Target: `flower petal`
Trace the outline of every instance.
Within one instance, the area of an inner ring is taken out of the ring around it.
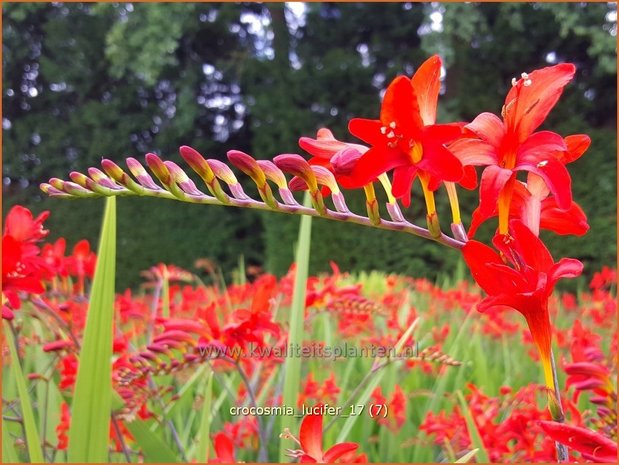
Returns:
[[[405,154],[399,150],[389,149],[385,147],[374,146],[360,157],[350,174],[350,178],[357,180],[361,186],[375,180],[379,175],[399,166],[409,165],[410,163]]]
[[[424,145],[424,153],[423,157],[417,165],[419,169],[421,169],[442,180],[456,182],[460,181],[463,175],[463,169],[460,160],[456,157],[446,148],[442,145],[432,145],[428,146]]]
[[[574,76],[576,69],[574,65],[569,63],[563,63],[558,65],[537,70],[530,73],[527,79],[531,84],[527,86],[523,85],[523,79],[519,80],[517,84],[511,88],[505,100],[504,119],[507,127],[517,131],[519,142],[523,141],[539,127],[558,100],[564,88]]]
[[[503,284],[496,272],[489,269],[487,264],[491,263],[503,265],[503,263],[498,254],[491,248],[486,245],[474,240],[470,240],[461,248],[463,257],[473,277],[480,287],[489,295],[494,295],[504,291]]]
[[[333,463],[343,455],[354,451],[358,448],[358,444],[349,442],[345,443],[340,443],[333,446],[324,454],[323,459],[324,463]]]
[[[516,164],[515,170],[522,170],[534,173],[543,178],[546,184],[555,197],[559,208],[565,210],[569,209],[572,202],[571,181],[569,173],[563,164],[555,156],[550,156],[542,160],[536,155],[529,153],[530,154],[519,155]]]
[[[484,169],[481,177],[480,186],[480,205],[479,203],[480,214],[485,217],[491,216],[496,208],[500,193],[504,186],[509,181],[513,174],[511,170],[501,168],[495,165],[490,165]]]
[[[383,125],[380,120],[374,120],[359,118],[354,118],[349,121],[348,128],[350,133],[367,143],[371,145],[385,145],[385,136],[381,134],[380,130]]]
[[[395,123],[398,131],[417,138],[424,125],[420,112],[416,94],[411,83],[410,79],[404,76],[397,76],[391,83],[386,90],[381,107],[380,121],[386,126]]]
[[[393,196],[402,201],[403,205],[407,208],[410,206],[411,198],[411,192],[412,184],[417,174],[418,168],[414,166],[403,166],[397,168],[394,170],[393,179],[392,192]]]
[[[299,438],[303,451],[310,456],[318,461],[322,458],[322,427],[323,419],[322,415],[308,414],[303,419],[300,427]]]
[[[570,163],[580,158],[589,147],[591,143],[591,140],[589,136],[582,134],[578,134],[576,135],[571,135],[566,137],[565,141],[567,148],[567,152],[562,152],[559,156],[560,161],[565,164]]]
[[[437,104],[440,87],[441,59],[438,55],[434,55],[425,61],[417,70],[410,80],[417,98],[420,113],[422,120],[425,125],[430,125],[435,123],[436,119]]]
[[[552,266],[549,272],[549,281],[552,286],[561,278],[574,278],[580,276],[583,270],[583,264],[579,260],[570,258],[562,258],[559,262]]]
[[[554,198],[552,197],[544,200],[541,205],[540,222],[540,228],[552,231],[560,235],[571,235],[582,236],[589,230],[589,226],[586,215],[580,206],[574,201],[568,210],[563,210],[559,209]]]
[[[551,421],[540,421],[539,423],[545,433],[549,435],[552,439],[561,443],[579,452],[585,456],[590,460],[597,462],[616,463],[618,450],[616,442],[594,431],[584,428]]]
[[[472,132],[485,142],[496,148],[500,147],[506,134],[505,126],[503,122],[500,118],[492,113],[484,112],[479,115],[470,123],[464,127]]]
[[[488,143],[478,139],[465,139],[464,138],[456,141],[448,146],[449,150],[459,159],[464,166],[482,166],[498,164],[496,150],[494,146]]]

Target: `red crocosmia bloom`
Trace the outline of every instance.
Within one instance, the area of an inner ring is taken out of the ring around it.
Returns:
[[[560,208],[555,197],[550,196],[550,191],[544,180],[536,174],[529,171],[526,184],[519,181],[514,182],[513,195],[510,205],[509,214],[510,218],[519,218],[538,236],[540,229],[549,230],[561,235],[584,235],[589,229],[587,218],[583,210],[576,202],[572,202],[567,210]],[[586,150],[589,146],[591,141],[587,135],[571,135],[564,139],[567,150],[554,152],[555,157],[565,164],[577,160]],[[498,214],[496,205],[491,215],[487,210],[484,215],[479,207],[473,212],[469,237],[473,237],[479,225],[489,218]]]
[[[534,132],[542,123],[559,98],[564,88],[574,75],[575,67],[571,64],[565,63],[534,71],[530,74],[523,73],[521,80],[514,79],[502,110],[503,120],[491,113],[482,113],[464,128],[476,137],[461,139],[450,145],[450,150],[461,160],[463,165],[487,166],[483,172],[480,185],[480,214],[485,217],[491,216],[498,202],[499,216],[499,229],[502,234],[507,233],[509,208],[517,171],[526,171],[540,176],[553,194],[560,209],[568,210],[572,202],[571,181],[569,174],[557,153],[568,151],[565,142],[558,134],[548,131]]]
[[[44,211],[34,220],[31,210],[16,204],[9,212],[5,220],[4,236],[12,236],[17,242],[35,242],[42,239],[47,235],[49,231],[43,228],[43,222],[49,217],[49,211]]]
[[[63,401],[61,404],[61,410],[60,421],[56,427],[57,441],[58,439],[57,450],[66,450],[68,446],[68,437],[67,433],[70,427],[71,415],[69,407],[67,403]]]
[[[540,421],[539,423],[544,432],[553,439],[581,453],[585,459],[600,463],[617,463],[618,457],[618,450],[616,442],[594,431],[581,427],[569,425],[552,421]]]
[[[410,191],[414,178],[419,176],[425,191],[435,191],[442,181],[459,182],[463,177],[462,163],[444,146],[461,135],[461,128],[457,125],[439,125],[435,124],[440,81],[441,59],[435,55],[422,64],[412,78],[401,76],[394,79],[388,87],[384,96],[379,120],[352,119],[349,124],[349,131],[372,146],[358,161],[350,175],[362,185],[374,180],[381,174],[394,168],[392,194],[402,200],[405,206],[410,205]]]
[[[556,263],[543,243],[520,220],[511,220],[509,235],[497,234],[493,240],[494,246],[501,252],[501,256],[491,248],[479,242],[473,240],[466,243],[462,250],[464,258],[475,280],[488,295],[477,307],[481,312],[499,306],[508,306],[518,311],[525,317],[534,341],[538,349],[543,366],[547,387],[553,389],[553,377],[551,367],[551,326],[548,308],[548,301],[556,283],[560,278],[580,276],[583,267],[582,263],[576,259],[564,258]]]
[[[301,463],[334,463],[344,455],[357,450],[358,444],[349,442],[336,444],[323,453],[323,433],[322,428],[323,418],[321,414],[314,414],[312,413],[305,416],[301,424],[298,440],[287,431],[281,437],[295,439],[301,448],[300,450],[289,450],[290,456],[299,458]],[[316,408],[322,407],[319,403]]]
[[[209,463],[236,463],[234,452],[234,445],[232,440],[225,433],[221,432],[216,434],[213,441],[213,445],[216,453],[216,458],[209,460]]]
[[[369,148],[360,144],[347,143],[337,140],[329,129],[325,128],[321,128],[317,132],[316,140],[305,136],[299,139],[299,146],[313,156],[308,162],[312,165],[317,165],[325,167],[334,174],[337,181],[341,187],[349,189],[361,187],[362,185],[351,176],[352,171],[358,160]]]

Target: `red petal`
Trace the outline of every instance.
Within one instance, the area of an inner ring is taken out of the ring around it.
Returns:
[[[512,176],[512,171],[495,165],[490,165],[484,169],[481,177],[480,186],[480,202],[479,206],[481,215],[488,217],[492,215],[497,206],[500,192]]]
[[[562,258],[559,262],[552,266],[549,272],[549,280],[551,285],[553,285],[561,278],[574,278],[580,276],[583,270],[583,264],[578,260],[570,258]]]
[[[484,141],[491,145],[493,147],[497,148],[501,146],[506,133],[505,126],[503,122],[500,118],[493,114],[488,112],[484,112],[479,115],[470,123],[465,126],[465,128],[471,131]]]
[[[428,59],[420,66],[411,79],[411,83],[417,98],[420,113],[422,120],[425,125],[435,124],[436,118],[437,105],[440,86],[441,58],[436,54]]]
[[[552,231],[560,235],[573,235],[582,236],[589,230],[589,226],[587,222],[587,217],[581,208],[577,203],[573,202],[568,210],[563,210],[559,209],[554,198],[550,197],[542,201],[540,217],[540,228]]]
[[[397,131],[418,139],[419,132],[424,125],[420,115],[420,111],[416,95],[410,80],[404,76],[399,76],[394,79],[388,87],[384,96],[381,108],[380,120],[382,124],[386,126],[395,121]]]
[[[379,175],[399,166],[410,165],[410,162],[404,153],[399,150],[389,149],[380,147],[373,147],[369,150],[359,159],[351,173],[350,178],[358,181],[359,185],[364,185],[376,179]]]
[[[589,455],[597,462],[616,463],[618,450],[616,442],[594,431],[584,428],[551,421],[540,421],[539,423],[542,428],[552,439],[561,443],[583,454]]]
[[[331,447],[324,455],[323,459],[324,463],[333,463],[343,455],[354,451],[358,448],[358,444],[354,443],[339,443]]]
[[[459,159],[464,166],[480,166],[493,165],[498,163],[498,158],[494,146],[481,140],[475,139],[459,139],[448,146],[449,150]]]
[[[374,120],[358,118],[354,118],[349,121],[348,128],[351,134],[371,145],[385,145],[385,136],[381,134],[380,130],[383,125],[380,120]]]
[[[304,417],[300,426],[299,439],[304,452],[318,461],[322,456],[322,424],[323,420],[322,415],[309,414]]]
[[[232,440],[224,433],[218,433],[214,439],[214,448],[218,459],[222,461],[222,463],[236,463],[234,456],[234,446]]]
[[[563,164],[552,155],[542,160],[534,154],[530,153],[523,155],[518,155],[517,164],[514,170],[522,170],[534,173],[543,178],[550,191],[555,195],[558,207],[564,210],[568,210],[572,202],[571,181],[569,173]]]
[[[559,134],[549,131],[541,131],[533,134],[526,139],[518,148],[518,156],[525,155],[536,155],[541,161],[542,157],[556,156],[555,152],[561,152],[567,150],[566,144],[563,138]]]
[[[487,294],[494,295],[499,293],[505,291],[496,271],[490,270],[487,266],[488,263],[502,264],[500,257],[494,250],[486,245],[474,240],[469,240],[462,249],[464,259],[473,277],[478,284]]]
[[[505,114],[504,118],[506,126],[517,132],[519,141],[523,141],[539,127],[558,100],[564,88],[573,77],[575,73],[575,65],[568,63],[558,65],[537,70],[529,74],[528,78],[532,84],[525,87],[520,80],[517,85],[512,87],[505,100]]]
[[[494,245],[509,257],[511,255],[509,249],[512,249],[524,260],[525,264],[539,272],[547,272],[554,266],[554,262],[550,253],[544,244],[522,221],[514,219],[510,221],[510,233],[513,240],[506,246],[498,235],[493,239]]]
[[[404,167],[399,167],[394,170],[393,178],[392,193],[396,198],[400,199],[406,208],[410,207],[411,197],[411,192],[412,184],[416,176],[418,169],[414,166],[406,166]]]
[[[440,179],[440,180],[458,182],[462,178],[463,174],[462,164],[459,159],[454,156],[448,149],[441,145],[432,145],[428,146],[424,145],[424,149],[423,157],[417,165],[419,169],[421,169]]]
[[[567,147],[567,151],[560,154],[559,159],[565,164],[570,163],[580,158],[589,147],[591,143],[591,140],[589,136],[581,134],[577,135],[570,135],[565,138],[565,142]]]
[[[461,179],[458,184],[464,188],[468,190],[472,190],[476,188],[478,183],[477,178],[477,172],[473,166],[463,166],[463,175]]]

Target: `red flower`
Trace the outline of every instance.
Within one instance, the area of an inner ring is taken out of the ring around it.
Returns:
[[[547,434],[553,439],[581,453],[585,459],[596,462],[611,463],[617,463],[618,453],[616,442],[594,431],[584,428],[551,421],[540,421],[539,423],[543,430]]]
[[[534,341],[538,349],[543,366],[547,386],[553,389],[553,379],[550,361],[551,351],[551,325],[548,310],[548,300],[559,278],[580,276],[583,264],[576,259],[564,258],[556,263],[543,243],[521,221],[513,220],[510,224],[511,235],[497,234],[493,240],[494,246],[501,252],[501,256],[491,248],[477,241],[469,241],[462,249],[465,260],[475,280],[488,295],[477,307],[481,312],[498,306],[508,306],[518,311],[525,317]]]
[[[548,131],[534,132],[542,123],[559,98],[565,86],[572,78],[575,72],[574,65],[566,63],[534,71],[530,74],[523,73],[521,79],[513,81],[513,85],[506,98],[502,112],[503,120],[490,113],[482,113],[472,122],[464,127],[477,138],[463,138],[450,145],[450,149],[461,160],[463,165],[487,166],[483,172],[481,180],[480,203],[480,214],[484,217],[491,216],[498,203],[499,215],[499,229],[502,234],[507,233],[509,208],[517,171],[527,171],[541,177],[555,197],[558,208],[565,210],[569,209],[572,202],[571,179],[562,161],[555,153],[567,151],[566,143],[558,134]]]
[[[49,212],[45,211],[34,220],[31,211],[18,205],[10,210],[6,218],[4,233],[2,239],[2,266],[3,318],[10,319],[14,316],[11,309],[18,309],[21,305],[18,295],[19,291],[34,294],[40,294],[44,292],[42,281],[49,271],[44,259],[40,255],[40,249],[35,243],[43,238],[48,232],[42,228],[42,222],[48,217]],[[11,306],[4,305],[6,299]]]
[[[216,454],[216,458],[209,460],[209,463],[236,463],[234,452],[234,445],[232,441],[225,433],[221,432],[216,434],[214,438],[213,444]]]
[[[300,426],[299,439],[294,438],[289,432],[285,432],[282,437],[288,437],[294,439],[300,446],[301,450],[289,450],[290,455],[294,457],[298,457],[302,463],[334,463],[344,455],[354,451],[358,448],[358,444],[354,443],[342,443],[336,444],[323,453],[323,435],[322,426],[323,418],[321,414],[314,414],[312,413],[305,416]],[[320,408],[322,404],[318,404],[315,408]]]
[[[12,236],[17,242],[36,242],[42,239],[48,234],[48,230],[43,229],[43,222],[49,217],[49,211],[44,211],[34,220],[31,210],[16,204],[9,212],[6,218],[5,223],[4,236]]]
[[[509,214],[510,218],[519,218],[538,236],[540,229],[550,230],[561,235],[584,235],[589,229],[586,215],[576,202],[572,202],[568,209],[560,209],[555,197],[550,197],[550,191],[542,178],[531,172],[528,175],[526,184],[518,181],[514,185],[513,195],[510,205]],[[572,135],[565,138],[566,151],[554,152],[554,156],[565,164],[578,159],[590,145],[590,138],[585,135]],[[479,207],[473,213],[469,236],[473,237],[479,225],[492,216],[496,216],[499,211],[495,208],[491,215],[486,211],[484,215]]]
[[[435,55],[422,64],[412,78],[401,76],[394,79],[387,89],[383,101],[379,120],[353,119],[349,124],[350,132],[372,146],[358,161],[351,175],[358,183],[358,187],[374,180],[382,173],[394,169],[393,186],[393,195],[401,199],[406,207],[410,202],[410,190],[415,177],[419,176],[425,191],[435,191],[442,181],[459,182],[463,176],[462,163],[443,145],[461,136],[461,128],[457,125],[435,125],[437,103],[440,86],[441,59]]]

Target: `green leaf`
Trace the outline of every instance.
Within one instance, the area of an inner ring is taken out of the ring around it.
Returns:
[[[472,445],[478,450],[479,460],[480,463],[489,463],[489,459],[482,440],[474,420],[469,409],[469,407],[461,391],[459,389],[456,393],[459,403],[467,425]]]
[[[467,463],[473,459],[479,450],[477,448],[470,451],[464,455],[454,462],[455,463]]]
[[[40,444],[40,437],[36,425],[33,411],[23,372],[20,363],[16,346],[16,342],[10,325],[5,320],[4,324],[5,334],[8,343],[11,356],[11,362],[10,369],[12,377],[14,378],[17,386],[20,402],[29,458],[31,463],[43,463],[44,461]],[[5,439],[3,434],[3,444]]]
[[[20,462],[15,451],[14,444],[11,438],[7,427],[6,422],[2,421],[2,463],[18,463]]]
[[[212,398],[213,371],[209,369],[205,383],[205,387],[203,395],[203,404],[201,414],[201,421],[197,441],[197,445],[196,458],[198,462],[208,462],[210,439],[210,429]]]
[[[150,431],[151,426],[146,422],[137,419],[133,421],[124,423],[144,453],[144,461],[148,463],[176,463],[181,462],[177,456],[167,444],[163,441],[161,437]]]
[[[310,252],[312,218],[308,216],[303,216],[300,221],[300,225],[296,255],[296,267],[292,305],[290,311],[288,347],[301,347],[304,336],[304,318],[307,282]],[[283,405],[296,407],[300,386],[301,358],[288,355],[284,363]],[[282,432],[286,427],[293,431],[296,424],[295,416],[284,415],[281,419],[280,427]],[[280,441],[279,462],[286,462],[286,450],[291,446],[284,441]],[[304,205],[309,205],[309,194],[305,194]]]
[[[116,253],[116,207],[115,198],[107,198],[98,251],[98,255],[81,351],[72,407],[72,417],[69,435],[68,462],[108,462],[109,429],[112,397],[111,366],[113,335],[115,265]]]

